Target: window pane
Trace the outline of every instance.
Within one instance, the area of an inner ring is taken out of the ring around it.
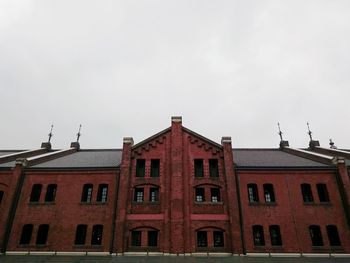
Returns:
[[[55,184],[49,184],[47,187],[47,189],[45,197],[45,202],[54,202],[55,200],[56,193],[57,187],[57,185]]]
[[[158,159],[152,159],[151,162],[151,177],[159,177],[160,164],[160,160]]]
[[[197,188],[195,189],[196,199],[195,198],[196,202],[204,202],[205,200],[204,192],[204,188]]]
[[[264,191],[265,202],[269,203],[270,202],[275,202],[275,198],[273,186],[272,184],[265,184],[263,185]]]
[[[211,202],[218,202],[222,201],[220,199],[220,189],[218,188],[211,188]]]
[[[196,177],[203,177],[204,175],[203,164],[203,160],[201,159],[194,159],[195,176]]]
[[[2,191],[0,191],[0,204],[1,204],[4,194],[4,192]]]
[[[136,164],[136,177],[144,177],[145,175],[145,159],[137,159]]]
[[[219,175],[218,160],[216,159],[209,159],[209,165],[210,177],[218,177]]]
[[[330,202],[326,184],[317,184],[317,190],[320,202]]]
[[[302,183],[301,188],[303,199],[304,202],[313,202],[313,197],[311,188],[310,184],[303,184]]]
[[[157,246],[158,244],[158,231],[148,231],[148,246]]]
[[[248,194],[249,202],[259,202],[258,193],[257,185],[255,184],[248,184]]]
[[[269,228],[271,241],[271,245],[274,246],[282,246],[282,241],[281,237],[280,228],[278,225],[271,225]]]
[[[94,225],[93,227],[92,234],[91,245],[101,245],[102,243],[103,227],[102,225]]]
[[[222,231],[214,231],[213,233],[213,237],[214,247],[223,247],[224,245],[224,235]]]
[[[40,225],[38,229],[37,237],[36,242],[37,245],[42,245],[46,244],[48,235],[49,227],[49,225],[45,224],[41,225]]]
[[[253,236],[254,246],[263,246],[265,245],[264,236],[263,227],[260,225],[254,225],[253,228]]]
[[[135,188],[134,197],[134,201],[139,202],[143,202],[144,200],[143,195],[144,197],[144,189],[142,188]]]
[[[134,246],[141,246],[141,231],[132,231],[131,240],[131,245]]]
[[[337,228],[335,225],[329,225],[325,228],[327,229],[327,233],[330,245],[331,246],[341,246],[341,242],[339,236]]]
[[[34,184],[32,188],[32,190],[30,198],[30,202],[39,202],[41,193],[42,185],[40,184]]]
[[[310,235],[312,243],[312,246],[323,246],[323,241],[321,231],[319,226],[315,225],[311,225],[309,228]]]
[[[207,247],[207,232],[205,231],[198,231],[197,234],[197,246],[200,247]]]
[[[81,202],[89,202],[87,203],[91,202],[92,198],[92,194],[93,186],[92,184],[86,184],[83,186],[82,197]]]
[[[20,244],[30,244],[31,236],[32,236],[33,226],[32,224],[27,224],[23,226],[20,240]]]
[[[75,245],[84,245],[86,240],[87,225],[78,225],[76,231],[75,241]]]
[[[159,200],[159,189],[155,187],[154,188],[150,188],[150,197],[149,201],[152,202],[158,202]]]
[[[108,185],[106,184],[100,184],[98,189],[97,200],[95,201],[100,202],[104,203],[107,202]]]

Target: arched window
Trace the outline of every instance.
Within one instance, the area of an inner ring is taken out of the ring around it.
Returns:
[[[34,184],[32,187],[31,195],[30,198],[30,202],[39,202],[42,188],[42,185],[40,184]]]
[[[92,197],[93,185],[91,184],[85,184],[83,187],[82,195],[81,200],[81,202],[90,203],[92,201]]]

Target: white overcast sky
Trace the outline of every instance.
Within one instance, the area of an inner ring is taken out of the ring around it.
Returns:
[[[225,136],[231,136],[235,147],[278,147],[277,122],[281,123],[285,138],[295,147],[307,147],[308,141],[306,121],[309,121],[315,138],[319,140],[322,146],[328,147],[328,141],[331,137],[339,148],[350,148],[350,105],[350,0],[283,1],[243,0],[239,1],[201,0],[145,1],[98,1],[0,0],[0,149],[20,149],[37,148],[47,137],[51,124],[54,124],[53,148],[66,148],[75,138],[79,124],[82,124],[81,148],[120,148],[124,136],[132,136],[136,143],[170,126],[170,116],[182,115],[184,126],[218,142]]]

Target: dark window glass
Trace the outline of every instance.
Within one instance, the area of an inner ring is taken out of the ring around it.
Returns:
[[[107,202],[108,186],[107,184],[100,184],[98,190],[97,196],[97,200],[95,201],[100,202],[104,203]]]
[[[36,243],[38,245],[45,245],[47,241],[48,233],[49,229],[49,225],[47,224],[43,224],[39,226],[37,234]]]
[[[136,164],[136,177],[144,177],[145,175],[145,159],[137,159]]]
[[[134,246],[141,246],[141,231],[132,231],[131,240],[131,245]]]
[[[103,227],[103,225],[94,225],[92,230],[92,234],[91,245],[101,245],[102,243]]]
[[[158,202],[159,200],[159,188],[157,187],[153,187],[151,188],[150,189],[150,196],[149,201],[152,202]]]
[[[47,187],[47,189],[45,197],[45,202],[54,202],[55,200],[56,193],[57,187],[57,185],[55,184],[49,184]]]
[[[223,247],[224,245],[224,235],[222,231],[214,231],[213,234],[213,239],[214,247]]]
[[[312,246],[323,246],[323,241],[321,231],[319,226],[317,225],[311,225],[310,227],[309,225],[309,229],[310,237],[312,242]]]
[[[196,198],[195,201],[198,202],[204,202],[205,200],[205,195],[204,188],[199,188],[199,187],[195,189]]]
[[[83,187],[81,202],[91,203],[90,202],[92,201],[92,197],[93,185],[91,184],[85,184]]]
[[[253,228],[253,236],[254,246],[263,246],[265,245],[264,236],[263,226],[259,225],[254,225]]]
[[[143,202],[144,200],[144,189],[142,188],[135,188],[134,195],[134,201],[137,202]]]
[[[158,231],[148,231],[148,246],[155,246],[155,248],[158,244]]]
[[[330,201],[328,193],[326,184],[317,184],[316,187],[317,185],[317,190],[320,202],[328,202]]]
[[[205,231],[198,231],[197,234],[197,246],[200,247],[207,247],[207,232]]]
[[[78,225],[76,231],[75,241],[75,245],[84,245],[86,241],[87,225]]]
[[[273,186],[272,184],[264,184],[263,186],[264,192],[264,196],[266,204],[267,203],[275,202],[275,198]]]
[[[337,228],[335,225],[327,225],[326,228],[330,246],[341,246],[341,242],[339,236]]]
[[[203,177],[204,175],[203,163],[203,159],[194,159],[194,165],[195,173],[195,177]]]
[[[151,177],[159,177],[160,171],[160,160],[158,159],[152,159],[151,162]]]
[[[314,201],[312,193],[311,186],[310,184],[301,184],[301,189],[304,203],[305,202],[312,202]]]
[[[219,175],[218,159],[209,159],[209,167],[210,177],[218,177]]]
[[[30,202],[39,202],[41,193],[42,185],[40,184],[34,184],[32,188],[32,190],[30,198]]]
[[[27,224],[23,226],[20,240],[20,244],[30,244],[32,234],[33,230],[33,225],[31,224]]]
[[[4,192],[2,191],[0,191],[0,204],[1,204],[4,194]]]
[[[220,199],[220,189],[218,188],[211,188],[211,202],[218,202],[222,201]]]
[[[248,194],[249,202],[259,202],[258,191],[257,185],[255,184],[248,184]]]
[[[271,245],[274,246],[282,246],[282,241],[281,237],[280,228],[278,225],[272,225],[268,227],[270,228],[269,229],[271,241]]]

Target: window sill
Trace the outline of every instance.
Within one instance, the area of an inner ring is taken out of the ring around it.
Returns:
[[[249,202],[249,206],[277,206],[277,202]]]
[[[322,202],[318,203],[312,202],[304,202],[303,204],[307,206],[331,206],[333,205],[329,202]]]
[[[80,202],[80,205],[104,205],[108,204],[108,202]]]
[[[223,202],[209,202],[205,201],[201,202],[195,201],[194,204],[199,205],[223,205]]]
[[[153,201],[155,202],[147,201],[140,202],[134,201],[132,201],[132,204],[135,205],[158,205],[161,203],[158,201]]]
[[[16,247],[21,248],[43,248],[48,247],[48,244],[33,244],[35,245],[31,244],[20,244]]]
[[[54,200],[53,202],[29,202],[29,205],[31,206],[35,206],[50,205],[55,205],[55,204]]]

